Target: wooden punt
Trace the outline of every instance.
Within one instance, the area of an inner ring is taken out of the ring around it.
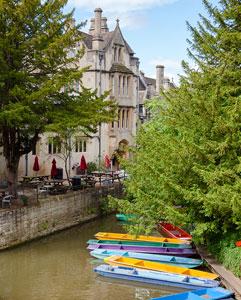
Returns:
[[[136,281],[147,284],[163,285],[187,289],[192,290],[203,288],[210,288],[219,286],[219,282],[215,280],[211,280],[202,278],[191,277],[183,275],[166,273],[164,272],[160,272],[135,268],[122,267],[118,266],[112,266],[104,264],[96,267],[94,271],[103,276],[112,278],[132,281]]]
[[[102,240],[132,240],[141,241],[154,242],[175,243],[179,244],[186,243],[190,243],[190,242],[183,240],[180,239],[166,238],[154,236],[148,236],[140,235],[138,236],[126,234],[117,233],[99,232],[95,234],[95,236],[96,238]]]
[[[124,240],[98,240],[92,239],[87,241],[87,244],[103,244],[122,245],[128,245],[147,246],[155,247],[170,248],[192,248],[192,245],[190,244],[181,244],[158,242],[150,242],[142,241]]]
[[[218,276],[218,275],[213,273],[196,270],[178,267],[151,261],[139,260],[140,259],[129,258],[118,256],[111,256],[104,259],[105,262],[112,265],[134,267],[151,270],[163,272],[165,272],[177,274],[181,274],[189,276],[204,278],[213,280],[219,277]]]
[[[180,239],[185,240],[191,240],[192,238],[192,236],[181,228],[170,223],[164,222],[160,222],[158,225],[158,231],[164,236],[170,238]]]
[[[230,291],[220,287],[215,287],[217,288],[200,289],[195,291],[187,292],[176,294],[164,296],[156,298],[152,298],[151,300],[198,300],[202,300],[207,299],[212,300],[227,299],[234,293]]]
[[[101,249],[118,250],[122,250],[134,252],[138,252],[155,254],[170,255],[177,256],[190,257],[198,255],[195,249],[185,248],[166,248],[147,246],[128,245],[100,244],[91,244],[86,248],[89,250]]]

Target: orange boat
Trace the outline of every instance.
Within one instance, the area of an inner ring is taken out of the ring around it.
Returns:
[[[100,232],[99,232],[95,234],[95,237],[100,240],[131,240],[151,242],[173,243],[176,244],[190,243],[190,241],[180,240],[182,239],[166,238],[154,236],[145,236],[141,235],[137,236],[126,234],[118,233]]]
[[[132,258],[120,256],[116,256],[115,255],[104,258],[105,262],[111,265],[118,266],[122,266],[136,268],[147,269],[155,271],[171,273],[176,274],[180,274],[195,277],[199,277],[213,280],[219,277],[218,276],[218,275],[213,273],[196,270],[164,264],[157,262],[143,260]]]

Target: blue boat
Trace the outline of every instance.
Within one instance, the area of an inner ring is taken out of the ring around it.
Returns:
[[[219,286],[219,281],[213,280],[196,277],[160,272],[142,269],[125,267],[107,265],[103,264],[95,268],[94,271],[103,276],[108,277],[127,280],[132,281],[136,281],[149,284],[164,285],[176,287],[181,288],[191,289],[210,288]]]
[[[201,289],[194,291],[181,293],[172,295],[164,296],[157,298],[152,298],[152,300],[199,300],[208,299],[210,300],[227,299],[234,294],[230,291],[220,287],[216,288]]]
[[[194,268],[199,266],[204,262],[200,259],[195,259],[182,257],[170,256],[166,255],[150,254],[146,253],[130,252],[122,250],[113,250],[97,249],[90,252],[91,255],[99,259],[103,259],[109,256],[116,255],[133,258],[158,262],[186,268]]]

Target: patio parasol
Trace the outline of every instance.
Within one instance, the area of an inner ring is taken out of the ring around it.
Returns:
[[[36,155],[35,158],[33,167],[33,171],[38,172],[40,169],[38,158]]]
[[[80,170],[81,170],[85,171],[87,169],[87,165],[84,155],[82,155],[80,163],[80,168],[79,166]]]
[[[51,176],[51,178],[54,178],[57,174],[56,161],[54,158],[52,161]]]
[[[108,155],[105,155],[104,159],[105,165],[106,168],[110,168],[111,166],[111,161]]]

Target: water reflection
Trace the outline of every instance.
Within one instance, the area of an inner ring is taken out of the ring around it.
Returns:
[[[93,272],[93,267],[101,262],[90,257],[89,253],[86,249],[86,241],[92,238],[95,233],[99,231],[107,231],[120,232],[122,227],[115,221],[115,217],[112,216],[107,218],[94,221],[56,234],[24,245],[14,249],[6,251],[0,253],[0,300],[44,300],[48,299],[55,300],[96,299],[100,300],[115,299],[133,299],[144,300],[164,294],[172,293],[180,290],[165,287],[163,288],[148,285],[144,286],[141,284],[103,278]]]

